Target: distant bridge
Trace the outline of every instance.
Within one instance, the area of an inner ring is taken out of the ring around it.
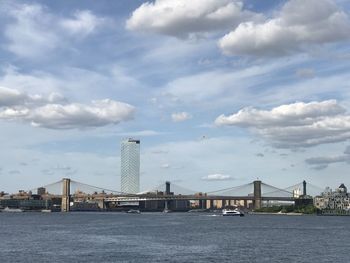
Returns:
[[[221,202],[221,206],[234,205],[236,201],[242,201],[247,208],[249,202],[254,209],[260,209],[263,201],[287,201],[292,202],[301,196],[307,196],[306,181],[302,182],[284,189],[281,189],[265,183],[259,180],[247,184],[218,190],[205,193],[196,192],[168,182],[166,182],[150,190],[135,194],[125,193],[98,187],[74,181],[68,178],[65,178],[57,182],[41,187],[37,188],[38,193],[45,193],[49,195],[55,195],[62,198],[61,207],[61,211],[70,211],[70,201],[87,198],[90,200],[92,199],[100,203],[100,207],[105,207],[106,204],[115,203],[121,204],[131,202],[161,202],[166,209],[171,202],[175,203],[183,201],[199,201],[201,208],[214,207],[214,202]],[[317,195],[321,191],[318,187],[308,184],[312,188],[317,189]]]

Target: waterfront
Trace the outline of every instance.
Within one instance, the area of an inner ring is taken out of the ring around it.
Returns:
[[[196,262],[333,262],[345,259],[350,233],[347,217],[289,216],[263,215],[248,215],[244,217],[229,217],[215,216],[205,213],[144,213],[140,215],[136,214],[116,213],[0,213],[0,252],[1,262]]]

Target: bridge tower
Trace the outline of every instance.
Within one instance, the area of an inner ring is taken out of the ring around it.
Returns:
[[[69,212],[70,210],[70,184],[71,180],[68,178],[63,178],[62,183],[63,187],[62,192],[62,196],[61,211],[64,212]]]
[[[261,185],[261,181],[259,180],[257,180],[253,182],[254,186],[254,198],[253,203],[254,209],[260,209],[261,207],[262,200]]]
[[[303,196],[306,196],[307,194],[306,186],[306,182],[304,179],[303,184]]]

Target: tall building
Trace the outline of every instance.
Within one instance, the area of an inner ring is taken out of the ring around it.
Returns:
[[[140,190],[140,140],[130,139],[121,142],[121,191],[125,193],[138,193]]]

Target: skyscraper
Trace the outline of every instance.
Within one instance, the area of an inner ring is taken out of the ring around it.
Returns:
[[[121,191],[125,193],[138,193],[140,190],[140,140],[130,139],[121,142]]]

